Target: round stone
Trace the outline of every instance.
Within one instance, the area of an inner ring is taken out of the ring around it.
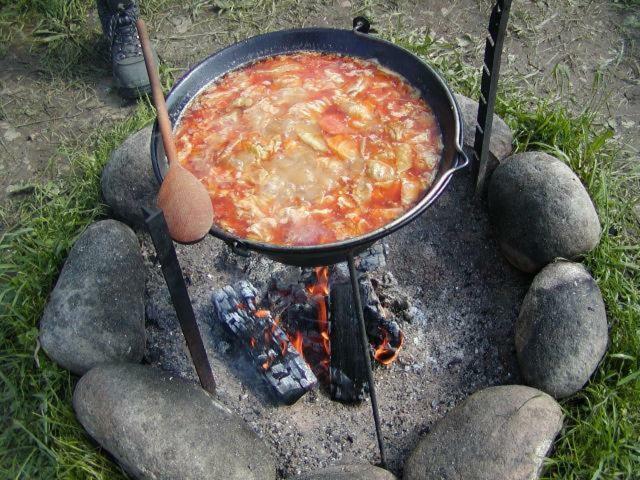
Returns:
[[[374,466],[369,464],[355,464],[351,465],[337,465],[296,476],[289,479],[291,480],[397,480],[396,476],[386,470]]]
[[[586,190],[578,178],[569,167],[559,160],[543,152],[525,152],[508,158],[496,169],[491,178],[488,193],[489,214],[501,248],[507,259],[517,268],[526,272],[535,272],[558,257],[573,259],[590,251],[597,245],[601,230],[600,223],[594,206]]]
[[[145,283],[143,259],[137,238],[130,228],[116,220],[104,220],[89,226],[72,247],[40,321],[40,343],[49,357],[65,368],[80,375],[99,363],[115,361],[140,362],[144,353],[145,341],[144,308],[144,293]]]
[[[95,367],[81,378],[74,393],[73,404],[77,417],[92,438],[112,454],[125,470],[138,479],[161,480],[177,479],[186,480],[267,480],[275,478],[275,468],[267,447],[247,426],[243,421],[196,384],[178,378],[153,367],[133,364],[106,364]]]
[[[102,195],[105,202],[111,209],[114,216],[135,227],[145,225],[141,207],[155,207],[157,194],[159,186],[153,172],[150,156],[151,127],[149,126],[130,136],[112,154],[109,161],[103,170],[101,180]]]
[[[548,393],[557,398],[567,397],[579,391],[589,379],[606,351],[608,334],[605,306],[599,289],[595,281],[581,264],[561,261],[547,266],[537,274],[524,300],[516,326],[515,344],[521,371],[527,383]]]
[[[513,133],[509,126],[498,115],[494,114],[493,118],[488,161],[488,166],[489,172],[493,171],[502,160],[513,152]],[[460,94],[455,94],[455,98],[461,111],[464,125],[464,147],[468,154],[472,153],[475,141],[475,134],[477,123],[477,118],[479,102]]]
[[[545,456],[562,426],[563,413],[557,402],[547,394],[529,387],[514,385],[492,387],[476,392],[437,423],[429,434],[421,440],[405,464],[403,480],[480,479],[528,480],[537,478]]]

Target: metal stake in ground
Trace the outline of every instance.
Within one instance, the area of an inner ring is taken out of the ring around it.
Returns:
[[[498,0],[492,11],[490,19],[486,41],[481,83],[481,93],[478,110],[474,146],[474,153],[476,157],[477,178],[476,183],[476,196],[480,197],[484,194],[487,171],[487,158],[490,148],[490,141],[499,73],[504,39],[506,35],[507,26],[511,4],[511,0]]]
[[[386,468],[386,459],[383,440],[381,432],[378,408],[371,363],[369,342],[366,328],[358,278],[355,266],[353,252],[348,253],[348,264],[352,289],[357,317],[359,324],[361,337],[362,347],[365,357],[371,403],[376,433],[379,449],[382,467]]]
[[[209,363],[202,339],[195,317],[184,279],[162,210],[143,208],[145,222],[152,238],[165,280],[167,284],[176,313],[201,385],[208,393],[215,394],[216,385],[211,367]]]

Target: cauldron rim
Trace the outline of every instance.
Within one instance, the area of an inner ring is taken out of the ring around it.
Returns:
[[[302,266],[323,265],[345,261],[348,255],[364,250],[378,240],[390,234],[419,217],[444,191],[455,172],[467,166],[469,162],[462,148],[463,136],[462,114],[454,96],[447,84],[434,69],[415,55],[402,47],[382,39],[354,30],[318,27],[274,31],[251,37],[220,50],[207,57],[186,72],[175,84],[167,96],[167,103],[172,122],[176,123],[187,105],[206,86],[227,73],[264,58],[299,51],[316,51],[349,55],[371,60],[375,59],[382,65],[400,74],[411,84],[419,89],[426,102],[433,108],[431,98],[427,100],[423,84],[417,84],[401,72],[379,59],[381,53],[398,55],[426,74],[426,84],[441,90],[445,98],[440,98],[451,111],[454,129],[452,137],[453,145],[445,144],[435,179],[423,198],[409,210],[391,222],[367,234],[335,242],[308,246],[288,246],[255,241],[240,237],[213,225],[210,234],[225,241],[235,253],[247,256],[250,250],[262,253],[283,263]],[[151,139],[151,157],[154,173],[160,184],[163,178],[161,158],[166,169],[166,157],[161,153],[162,145],[157,119],[154,123]],[[310,48],[290,48],[282,41],[290,39],[301,41],[305,38],[319,39],[327,45],[309,45]],[[207,70],[216,69],[216,63],[222,57],[227,64],[232,63],[231,68],[224,68],[216,75],[208,75]],[[358,55],[345,51],[345,41],[366,51],[369,55]],[[446,147],[452,159],[448,168],[443,168]],[[442,116],[434,112],[442,131]],[[236,61],[235,56],[241,57],[240,61]]]

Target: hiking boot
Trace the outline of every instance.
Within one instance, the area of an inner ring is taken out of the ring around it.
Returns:
[[[142,50],[135,23],[140,11],[134,0],[97,0],[98,12],[104,33],[110,46],[113,74],[116,86],[122,96],[131,99],[150,92],[150,84],[143,57]],[[154,50],[154,55],[158,64],[157,56]]]

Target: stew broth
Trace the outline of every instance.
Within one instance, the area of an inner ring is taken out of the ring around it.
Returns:
[[[280,245],[316,245],[364,235],[399,217],[421,199],[434,178],[442,149],[441,135],[434,114],[416,90],[398,75],[372,62],[340,55],[301,52],[268,58],[227,74],[201,91],[185,110],[176,129],[176,142],[180,163],[203,182],[210,194],[214,211],[214,224],[240,237]]]

